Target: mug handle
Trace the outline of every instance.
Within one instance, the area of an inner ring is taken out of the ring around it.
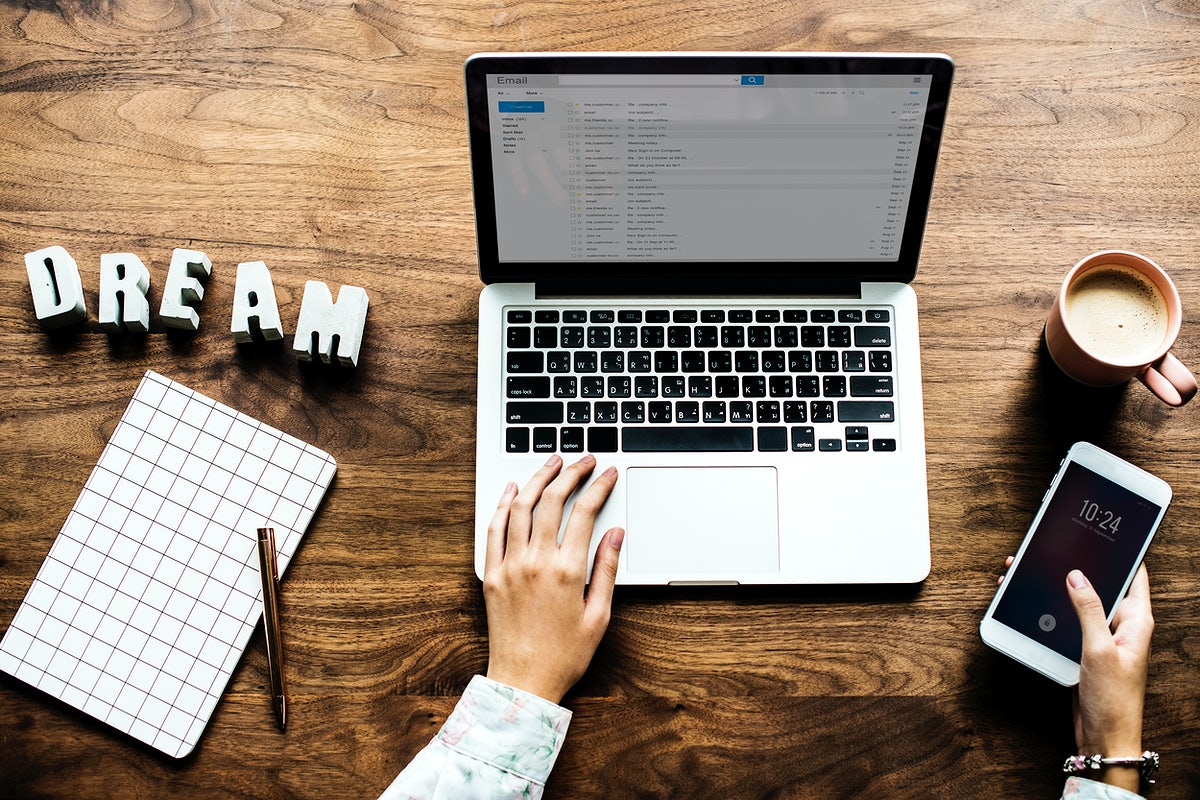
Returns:
[[[1171,406],[1180,406],[1188,402],[1197,393],[1197,381],[1194,375],[1176,358],[1169,351],[1159,362],[1147,366],[1137,376],[1154,394]]]

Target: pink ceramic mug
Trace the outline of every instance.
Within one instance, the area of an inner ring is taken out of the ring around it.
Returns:
[[[1072,379],[1089,386],[1112,386],[1136,377],[1164,402],[1176,407],[1188,402],[1198,390],[1195,376],[1169,352],[1181,328],[1182,311],[1178,290],[1164,270],[1149,259],[1129,251],[1112,250],[1093,253],[1076,264],[1067,275],[1044,327],[1047,348],[1056,365]]]

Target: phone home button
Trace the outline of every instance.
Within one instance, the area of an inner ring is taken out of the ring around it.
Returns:
[[[1052,632],[1056,626],[1056,620],[1054,616],[1050,614],[1045,614],[1040,617],[1038,624],[1041,630],[1045,632]]]

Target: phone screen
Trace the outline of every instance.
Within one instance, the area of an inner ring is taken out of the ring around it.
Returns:
[[[1018,565],[1005,579],[1006,586],[993,618],[1077,663],[1081,660],[1082,644],[1081,628],[1067,592],[1065,579],[1069,571],[1078,568],[1087,576],[1103,602],[1106,613],[1112,609],[1160,513],[1161,507],[1120,485],[1075,462],[1069,463]]]

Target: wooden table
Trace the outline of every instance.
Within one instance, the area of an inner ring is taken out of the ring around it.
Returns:
[[[152,368],[330,451],[341,464],[335,484],[288,573],[282,595],[292,711],[286,735],[272,723],[262,633],[256,633],[193,757],[176,763],[6,676],[0,677],[0,797],[374,797],[433,735],[487,655],[482,596],[471,567],[477,279],[460,68],[479,50],[876,50],[948,52],[959,65],[916,290],[921,304],[933,573],[916,589],[618,590],[612,625],[590,671],[566,701],[576,714],[547,798],[1058,797],[1061,759],[1073,749],[1070,694],[984,648],[976,631],[1004,559],[1018,545],[1045,485],[1070,441],[1087,437],[1151,469],[1173,484],[1177,497],[1148,558],[1157,620],[1144,737],[1165,759],[1154,799],[1200,797],[1200,494],[1198,405],[1172,411],[1138,385],[1110,391],[1081,390],[1060,380],[1039,355],[1040,328],[1063,273],[1084,254],[1112,246],[1144,252],[1173,272],[1190,315],[1200,304],[1200,10],[1187,1],[1021,0],[1006,3],[722,1],[282,3],[272,2],[63,1],[0,4],[0,625],[7,626],[143,372]],[[366,287],[372,301],[357,370],[306,368],[285,347],[238,348],[228,333],[236,263],[255,259],[271,268],[286,330],[293,332],[306,279]],[[147,337],[107,337],[95,323],[100,254],[133,251],[150,266],[155,313],[173,247],[201,248],[215,263],[195,336],[167,334],[156,312]],[[35,323],[22,255],[52,243],[65,246],[80,264],[90,317],[79,331],[47,335]],[[1200,332],[1186,327],[1176,354],[1200,368]]]

